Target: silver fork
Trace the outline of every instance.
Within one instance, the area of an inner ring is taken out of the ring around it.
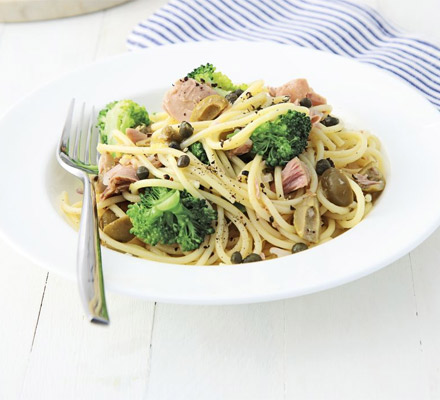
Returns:
[[[109,319],[105,297],[97,212],[95,191],[92,180],[98,173],[98,155],[96,148],[99,137],[95,124],[96,115],[93,108],[87,119],[85,111],[85,102],[81,106],[79,118],[74,119],[75,99],[70,104],[66,121],[56,153],[56,158],[63,168],[78,178],[82,180],[84,186],[83,193],[83,202],[80,223],[79,237],[77,253],[77,272],[80,295],[86,315],[91,322],[109,324]]]

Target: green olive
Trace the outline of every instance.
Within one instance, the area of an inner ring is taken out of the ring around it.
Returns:
[[[231,262],[234,264],[238,264],[242,262],[243,260],[241,253],[237,251],[238,252],[234,252],[231,256]]]
[[[215,119],[229,104],[227,100],[223,96],[217,95],[212,95],[203,99],[198,103],[197,103],[192,112],[190,120],[193,121],[206,121]]]
[[[186,121],[183,121],[180,125],[179,129],[179,133],[181,140],[184,140],[193,135],[194,129],[191,124]]]
[[[350,205],[353,201],[353,192],[351,188],[350,184],[346,176],[339,170],[335,168],[329,168],[321,175],[321,183],[324,194],[327,199],[332,203],[336,205],[344,207]]]
[[[304,243],[299,242],[301,243],[296,243],[292,248],[292,253],[297,253],[308,249],[308,246]]]
[[[255,253],[251,253],[251,254],[247,256],[247,257],[243,259],[242,263],[248,263],[253,262],[262,261],[262,260],[261,256]]]

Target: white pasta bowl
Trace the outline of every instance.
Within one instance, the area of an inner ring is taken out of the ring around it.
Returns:
[[[355,227],[333,240],[303,252],[278,259],[240,265],[200,267],[163,264],[133,257],[103,248],[103,259],[106,288],[147,299],[173,303],[218,304],[248,303],[286,298],[327,289],[359,278],[386,266],[418,245],[440,224],[440,209],[436,201],[440,196],[440,164],[437,159],[440,146],[440,113],[410,86],[387,73],[370,66],[344,58],[296,47],[262,43],[219,42],[168,46],[122,55],[93,64],[64,76],[31,94],[13,107],[0,121],[0,133],[4,151],[0,163],[3,173],[1,202],[0,231],[8,241],[38,265],[72,279],[76,277],[76,250],[77,234],[66,222],[60,211],[59,200],[62,189],[73,193],[78,184],[59,167],[55,160],[55,149],[71,97],[99,107],[112,100],[130,98],[145,104],[149,111],[160,110],[162,96],[174,81],[202,63],[211,62],[235,81],[248,82],[263,78],[268,84],[279,85],[295,77],[305,77],[316,91],[325,96],[334,108],[333,113],[354,127],[370,131],[381,139],[387,161],[387,186],[369,215]]]

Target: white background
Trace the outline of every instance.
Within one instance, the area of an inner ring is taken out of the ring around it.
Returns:
[[[386,268],[363,279],[329,291],[294,299],[254,305],[210,307],[157,304],[108,293],[108,301],[112,322],[110,327],[94,326],[84,320],[76,285],[37,267],[0,239],[0,399],[210,399],[301,399],[399,399],[440,399],[440,234],[439,230],[413,252]],[[125,38],[133,26],[164,4],[165,0],[138,0],[113,9],[84,16],[59,20],[21,24],[0,24],[0,114],[26,93],[69,70],[109,55],[126,51]],[[397,23],[440,42],[439,24],[440,4],[438,0],[411,1],[369,0],[368,4],[376,6]],[[32,160],[16,160],[30,165],[27,179],[32,179]],[[13,195],[13,188],[1,187],[1,195]],[[7,140],[8,132],[1,132],[2,141]]]

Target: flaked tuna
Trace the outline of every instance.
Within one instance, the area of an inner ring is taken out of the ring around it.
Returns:
[[[135,144],[138,142],[146,140],[151,136],[136,129],[132,128],[127,128],[126,131],[126,136]]]
[[[115,194],[128,190],[131,183],[138,181],[138,179],[135,168],[131,165],[124,166],[120,164],[118,164],[112,168],[105,173],[104,174],[102,182],[106,187],[101,195],[101,199],[104,200],[109,197]]]
[[[178,121],[190,121],[191,114],[196,104],[206,97],[216,94],[218,93],[208,85],[200,83],[191,78],[185,78],[177,81],[174,85],[165,95],[162,106],[166,112]]]
[[[306,166],[297,156],[290,161],[286,165],[283,169],[281,174],[283,189],[284,193],[286,194],[298,189],[308,186],[310,182],[310,176]]]
[[[273,87],[269,88],[269,92],[271,96],[290,96],[290,102],[294,103],[304,98],[309,98],[313,106],[324,104],[326,104],[326,99],[320,95],[313,91],[313,90],[309,85],[306,79],[301,78],[290,81],[281,86],[277,87]]]

